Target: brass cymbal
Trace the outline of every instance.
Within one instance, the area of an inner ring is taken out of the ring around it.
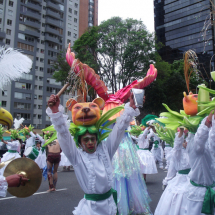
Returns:
[[[0,165],[0,170],[2,168],[11,162],[15,157],[16,156],[13,157],[10,159],[4,162],[1,162]]]
[[[9,193],[14,196],[21,198],[27,197],[32,195],[37,191],[41,184],[42,180],[42,174],[40,169],[38,165],[32,160],[28,158],[17,158],[9,163],[6,168],[4,172],[4,177],[6,177],[15,174],[20,174],[29,179],[31,180],[27,182],[26,182],[25,186],[15,187],[9,187],[8,190]]]

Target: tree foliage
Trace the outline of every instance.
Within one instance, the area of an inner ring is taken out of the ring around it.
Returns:
[[[75,43],[73,47],[79,59],[93,68],[100,76],[106,84],[112,91],[113,94],[120,88],[124,87],[131,83],[133,80],[143,78],[148,70],[150,63],[154,62],[155,58],[154,39],[154,35],[149,33],[142,21],[131,19],[122,20],[120,17],[114,17],[106,21],[102,22],[100,26],[91,28],[82,35]]]

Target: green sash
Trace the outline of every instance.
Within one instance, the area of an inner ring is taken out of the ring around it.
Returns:
[[[145,149],[142,148],[138,148],[141,150],[149,150],[149,148],[143,148]]]
[[[191,169],[186,169],[178,171],[179,174],[188,174],[189,173]]]
[[[215,197],[215,191],[211,188],[215,187],[215,183],[213,183],[213,184],[209,186],[205,186],[203,185],[197,184],[191,180],[190,179],[190,183],[194,186],[199,187],[203,187],[207,188],[207,190],[204,197],[204,200],[201,213],[210,214],[214,214]]]
[[[18,151],[14,150],[8,150],[8,152],[12,153],[16,153]]]
[[[101,201],[107,199],[112,195],[113,195],[114,201],[117,207],[117,191],[112,188],[109,191],[103,194],[85,194],[85,199],[93,201]],[[118,209],[117,211],[117,215],[118,215]]]

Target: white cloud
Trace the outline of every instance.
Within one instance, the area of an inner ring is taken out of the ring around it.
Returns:
[[[118,16],[124,19],[129,18],[137,19],[138,20],[142,20],[145,25],[150,32],[154,32],[154,9],[153,0],[99,0],[98,3],[98,16],[99,24],[103,21],[115,16]]]

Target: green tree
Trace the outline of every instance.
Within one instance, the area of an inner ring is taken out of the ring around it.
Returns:
[[[114,17],[106,21],[102,22],[100,26],[91,28],[82,35],[75,43],[73,47],[79,59],[90,66],[99,74],[101,78],[112,91],[113,94],[120,88],[124,87],[131,83],[134,79],[139,79],[145,76],[150,64],[155,60],[154,35],[149,33],[142,21],[131,19],[122,20],[120,17]]]

